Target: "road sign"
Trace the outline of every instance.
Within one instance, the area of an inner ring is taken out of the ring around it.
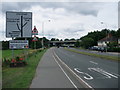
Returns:
[[[23,49],[28,48],[28,40],[10,40],[9,43],[9,48],[12,49]]]
[[[32,12],[6,12],[6,37],[31,37],[32,35]]]
[[[37,31],[36,26],[34,26],[34,29],[32,31],[32,35],[38,35],[38,29]]]
[[[37,37],[35,35],[32,41],[35,42],[33,41],[38,41]]]

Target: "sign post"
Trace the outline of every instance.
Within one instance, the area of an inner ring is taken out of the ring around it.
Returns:
[[[32,41],[34,42],[34,49],[36,49],[36,41],[38,41],[37,37],[35,36],[38,35],[38,29],[37,31],[36,26],[34,26],[34,29],[32,31],[32,35],[34,35],[34,37]]]
[[[9,43],[9,48],[12,49],[12,58],[14,58],[14,49],[25,49],[29,47],[28,44],[28,40],[27,42],[26,38],[31,37],[32,37],[32,12],[6,12],[6,36],[7,38],[11,38],[12,36],[12,39]],[[21,38],[25,38],[25,40],[14,40],[14,37]]]

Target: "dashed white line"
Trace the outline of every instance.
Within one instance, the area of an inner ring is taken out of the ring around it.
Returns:
[[[98,65],[99,64],[93,61],[88,61],[91,63]]]

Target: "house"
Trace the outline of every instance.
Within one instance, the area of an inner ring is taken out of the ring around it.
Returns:
[[[120,37],[118,40],[118,44],[120,45]]]
[[[110,34],[107,35],[107,36],[102,39],[98,41],[98,47],[107,47],[107,44],[111,42],[117,42],[118,41],[117,38],[114,37]]]

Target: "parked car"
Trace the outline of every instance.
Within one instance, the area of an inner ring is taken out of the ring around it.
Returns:
[[[103,47],[98,47],[98,50],[97,51],[105,52],[107,50]]]

